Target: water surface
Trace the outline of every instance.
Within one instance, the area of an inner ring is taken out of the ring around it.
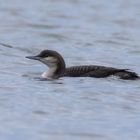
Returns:
[[[119,68],[128,68],[133,70],[140,74],[140,43],[139,39],[140,33],[140,1],[136,0],[132,1],[128,0],[104,0],[100,1],[92,0],[32,0],[28,1],[14,0],[1,0],[0,9],[0,54],[0,78],[0,128],[0,139],[5,140],[65,140],[118,140],[123,139],[132,140],[140,140],[140,81],[124,81],[113,77],[105,79],[85,78],[60,78],[59,80],[47,81],[43,81],[39,80],[40,74],[47,68],[39,62],[28,60],[24,56],[36,54],[45,49],[52,49],[58,51],[63,55],[68,66],[74,65],[93,64],[112,66]]]

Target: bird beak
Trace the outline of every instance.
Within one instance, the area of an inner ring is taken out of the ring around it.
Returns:
[[[41,58],[37,56],[28,56],[25,58],[36,60],[40,60]]]

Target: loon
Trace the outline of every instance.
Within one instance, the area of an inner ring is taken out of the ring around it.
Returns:
[[[43,63],[49,67],[48,71],[44,72],[42,75],[43,78],[52,79],[56,79],[62,77],[88,77],[103,78],[111,76],[116,76],[120,78],[120,79],[129,80],[134,80],[139,78],[139,76],[134,72],[129,71],[129,69],[119,69],[111,67],[102,66],[94,65],[89,65],[73,66],[66,68],[66,66],[65,62],[63,58],[58,52],[51,50],[42,50],[38,55],[34,56],[28,56],[25,58],[36,60],[38,60]]]

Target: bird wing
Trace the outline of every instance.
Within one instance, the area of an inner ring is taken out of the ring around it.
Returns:
[[[124,71],[127,69],[118,69],[110,67],[101,66],[91,65],[86,65],[82,66],[75,66],[67,68],[66,67],[66,71],[65,74],[73,77],[77,77],[81,76],[88,77],[99,77],[97,78],[101,77],[105,77],[115,74],[115,73]]]

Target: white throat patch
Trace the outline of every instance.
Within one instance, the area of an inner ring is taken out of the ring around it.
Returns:
[[[57,67],[51,67],[47,70],[49,71],[46,71],[41,75],[43,78],[52,79],[56,70]]]
[[[43,78],[52,79],[54,76],[54,74],[57,68],[57,59],[54,57],[48,57],[41,59],[41,63],[42,62],[48,66],[49,67],[48,71],[44,72],[42,75]]]

